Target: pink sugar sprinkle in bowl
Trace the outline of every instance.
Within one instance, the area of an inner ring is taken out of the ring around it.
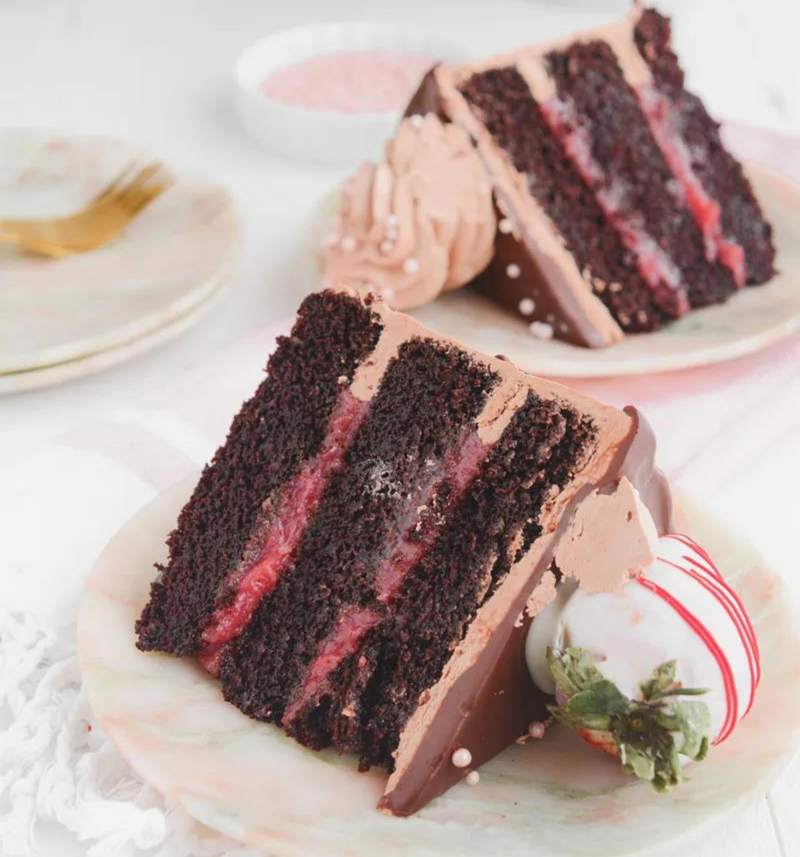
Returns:
[[[437,61],[460,62],[469,57],[462,51],[434,36],[395,26],[364,22],[342,23],[303,26],[271,35],[249,46],[239,58],[235,71],[237,114],[250,136],[281,156],[330,165],[343,166],[381,157],[385,141],[393,134],[406,105],[426,71]]]

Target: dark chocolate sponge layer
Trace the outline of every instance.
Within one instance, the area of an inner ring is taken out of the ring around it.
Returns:
[[[691,305],[698,307],[722,301],[737,289],[732,273],[719,262],[708,262],[702,233],[678,195],[671,190],[674,177],[653,137],[634,91],[626,82],[612,50],[604,41],[575,43],[565,50],[549,54],[547,59],[560,98],[574,105],[580,126],[589,132],[593,157],[610,179],[626,189],[623,204],[631,219],[641,221],[647,232],[679,268]]]
[[[624,330],[633,332],[656,330],[668,315],[655,301],[649,288],[639,272],[634,254],[625,246],[616,230],[609,224],[592,191],[570,161],[561,143],[551,131],[525,81],[514,67],[506,67],[475,74],[461,88],[461,92],[501,148],[505,150],[514,167],[527,177],[530,192],[561,233],[580,270],[588,272],[595,292]]]
[[[268,376],[233,421],[225,444],[205,469],[191,499],[181,513],[175,530],[169,537],[169,560],[152,586],[150,600],[136,627],[139,648],[183,655],[196,652],[203,621],[209,616],[222,581],[238,562],[264,500],[297,473],[302,463],[319,449],[340,390],[340,377],[351,381],[357,366],[376,344],[381,331],[380,321],[358,299],[327,291],[305,299],[290,337],[282,337],[267,366]]]
[[[635,28],[634,35],[640,53],[651,70],[656,86],[670,101],[679,121],[678,130],[692,152],[692,167],[707,191],[721,207],[721,220],[724,232],[734,237],[744,250],[748,271],[748,284],[754,285],[766,282],[775,274],[771,225],[766,221],[740,164],[723,146],[718,123],[709,115],[701,100],[684,88],[684,74],[671,47],[671,27],[669,19],[650,8],[644,11]]]

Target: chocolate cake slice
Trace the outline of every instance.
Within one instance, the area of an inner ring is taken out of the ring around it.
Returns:
[[[555,336],[584,346],[602,346],[618,341],[626,333],[651,331],[693,309],[722,301],[745,285],[761,285],[774,275],[771,232],[742,169],[720,140],[719,125],[710,118],[699,98],[684,89],[683,73],[671,48],[669,20],[637,3],[626,20],[561,41],[530,47],[468,65],[434,68],[408,107],[411,113],[432,111],[463,126],[472,136],[494,183],[499,222],[495,259],[478,279],[480,289],[527,320],[536,336]]]
[[[234,420],[227,441],[205,470],[169,541],[169,561],[159,574],[137,628],[140,649],[196,656],[220,681],[225,698],[250,716],[272,723],[310,748],[332,747],[355,756],[363,770],[378,765],[391,773],[380,808],[398,816],[412,813],[521,736],[545,705],[524,668],[524,633],[543,591],[553,588],[552,560],[578,506],[598,492],[613,493],[622,479],[637,489],[663,531],[667,530],[668,494],[653,464],[653,439],[634,411],[624,412],[523,372],[504,359],[482,355],[435,334],[372,297],[329,290],[305,299],[291,335],[282,339],[269,362],[267,378]],[[470,751],[465,768],[452,763],[458,749]],[[597,537],[588,526],[580,538]]]

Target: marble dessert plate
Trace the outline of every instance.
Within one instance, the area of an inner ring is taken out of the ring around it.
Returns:
[[[240,242],[238,220],[228,193],[219,186],[178,177],[173,186],[135,219],[120,238],[100,250],[60,260],[43,259],[0,244],[0,394],[58,382],[110,367],[181,332],[197,320],[229,279]],[[153,158],[122,140],[97,136],[70,136],[42,130],[0,129],[0,218],[37,218],[61,216],[78,210],[133,160],[142,163]]]
[[[412,313],[420,322],[442,334],[456,338],[479,350],[492,354],[502,353],[522,368],[537,374],[567,377],[598,377],[634,375],[704,366],[744,356],[779,341],[800,329],[800,185],[782,173],[769,167],[750,162],[745,165],[757,196],[775,231],[777,276],[763,287],[746,288],[731,297],[726,303],[694,311],[654,333],[628,336],[621,342],[608,348],[587,349],[556,340],[539,341],[530,333],[526,323],[469,288],[453,291]]]
[[[403,855],[542,857],[660,853],[705,832],[730,812],[763,795],[791,755],[800,735],[800,635],[780,578],[743,539],[685,500],[678,498],[678,524],[708,548],[747,606],[760,642],[763,676],[754,707],[727,742],[713,749],[708,759],[691,770],[691,779],[668,796],[621,775],[614,761],[588,747],[571,733],[552,728],[543,740],[513,747],[482,768],[479,785],[461,784],[409,819],[391,818],[374,809],[386,776],[378,771],[359,775],[353,760],[330,752],[315,753],[301,747],[272,726],[250,720],[223,700],[219,687],[193,660],[139,652],[135,647],[133,626],[148,596],[154,562],[164,558],[164,541],[195,482],[177,483],[133,517],[110,542],[92,572],[83,601],[78,630],[79,655],[87,697],[108,736],[143,778],[201,823],[276,857],[399,857]]]

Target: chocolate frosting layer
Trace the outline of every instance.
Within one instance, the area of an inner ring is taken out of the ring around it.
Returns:
[[[633,424],[630,442],[625,449],[620,451],[620,459],[616,467],[614,482],[624,477],[628,479],[638,491],[642,500],[652,516],[659,535],[674,531],[673,507],[671,491],[665,474],[655,466],[655,458],[657,443],[653,429],[645,417],[634,406],[626,406],[623,410],[632,418]]]
[[[531,619],[526,613],[525,606],[551,564],[560,537],[566,531],[571,511],[592,491],[615,484],[623,477],[628,478],[637,489],[652,515],[660,535],[671,530],[671,498],[665,478],[654,466],[655,439],[649,424],[634,408],[625,408],[631,420],[629,433],[612,458],[605,472],[577,492],[557,524],[554,537],[529,570],[527,584],[509,605],[502,620],[471,667],[456,680],[430,723],[411,761],[400,778],[391,778],[379,807],[388,813],[404,816],[412,814],[462,779],[467,771],[452,765],[451,756],[455,749],[466,747],[472,755],[471,769],[477,768],[527,733],[528,723],[543,718],[547,699],[532,682],[525,662],[524,643]]]
[[[441,122],[433,113],[403,119],[393,139],[387,143],[383,160],[363,163],[343,187],[333,235],[327,239],[324,260],[325,279],[330,282],[344,282],[353,287],[381,294],[390,305],[401,310],[427,304],[445,290],[455,289],[474,279],[493,257],[497,224],[491,182],[467,132],[455,123]]]

